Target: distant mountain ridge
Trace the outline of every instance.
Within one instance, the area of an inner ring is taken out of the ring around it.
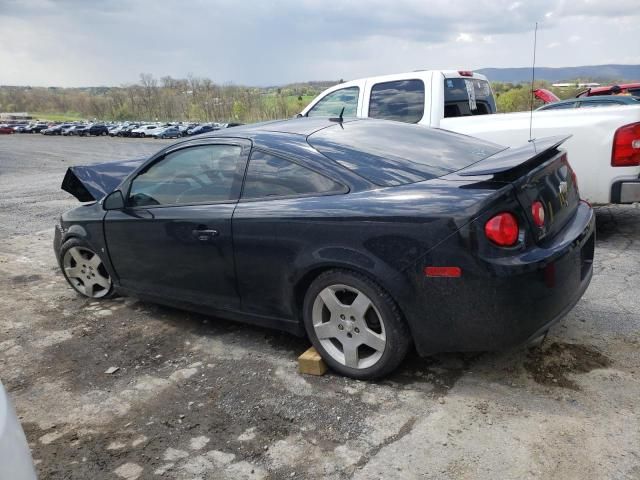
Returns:
[[[551,82],[561,82],[575,80],[579,79],[583,81],[593,81],[601,83],[628,81],[640,81],[640,65],[629,65],[610,64],[606,65],[584,66],[551,68],[553,67],[536,67],[535,72],[535,78],[538,80],[545,80]],[[474,70],[476,72],[487,76],[490,81],[518,83],[531,82],[531,67],[519,67],[517,68],[485,68]]]

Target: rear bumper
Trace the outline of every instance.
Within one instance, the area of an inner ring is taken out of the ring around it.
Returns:
[[[581,203],[574,218],[548,245],[534,247],[513,255],[495,259],[480,259],[462,254],[474,241],[473,236],[466,237],[464,231],[456,238],[451,238],[438,247],[424,262],[442,262],[446,265],[459,265],[463,272],[461,278],[426,278],[422,272],[423,262],[414,273],[415,299],[405,313],[410,324],[417,350],[422,355],[448,351],[481,351],[502,349],[523,343],[537,336],[566,315],[580,299],[590,283],[595,243],[595,214],[587,204]]]
[[[635,179],[623,180],[615,182],[612,186],[611,191],[611,203],[621,204],[639,202],[640,202],[640,177]]]

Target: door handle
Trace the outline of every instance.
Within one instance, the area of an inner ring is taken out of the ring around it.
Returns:
[[[197,240],[202,241],[207,241],[219,235],[219,231],[212,229],[196,229],[192,231],[192,234]]]

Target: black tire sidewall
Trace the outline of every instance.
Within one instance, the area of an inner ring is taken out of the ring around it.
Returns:
[[[397,306],[388,293],[372,280],[364,275],[346,270],[331,270],[320,275],[311,284],[306,293],[303,305],[303,321],[309,339],[330,368],[348,377],[364,380],[372,380],[385,376],[398,367],[405,357],[411,343],[410,333]],[[334,284],[342,284],[356,288],[369,297],[382,317],[386,336],[386,344],[384,353],[374,366],[364,369],[355,369],[341,364],[335,360],[325,351],[315,333],[312,317],[313,304],[318,294],[326,287]]]
[[[85,241],[79,238],[71,238],[63,243],[60,248],[59,255],[59,261],[63,276],[76,293],[85,298],[90,298],[94,300],[100,300],[113,297],[115,293],[114,288],[113,279],[111,279],[111,286],[106,295],[98,298],[87,296],[77,290],[68,277],[64,269],[64,256],[68,250],[74,247],[81,247],[91,251],[98,256],[104,265],[104,259],[98,252]]]

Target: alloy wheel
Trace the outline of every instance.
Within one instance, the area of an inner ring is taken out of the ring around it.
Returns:
[[[386,345],[386,334],[383,318],[369,297],[354,287],[339,284],[326,287],[317,296],[312,307],[312,320],[314,331],[323,348],[333,359],[341,364],[351,368],[362,369],[368,368],[376,364],[384,353]]]
[[[72,247],[65,252],[63,259],[63,266],[65,274],[71,285],[80,293],[88,297],[95,298],[99,298],[103,297],[109,293],[111,289],[111,279],[100,258],[96,253],[87,248],[81,247]]]

